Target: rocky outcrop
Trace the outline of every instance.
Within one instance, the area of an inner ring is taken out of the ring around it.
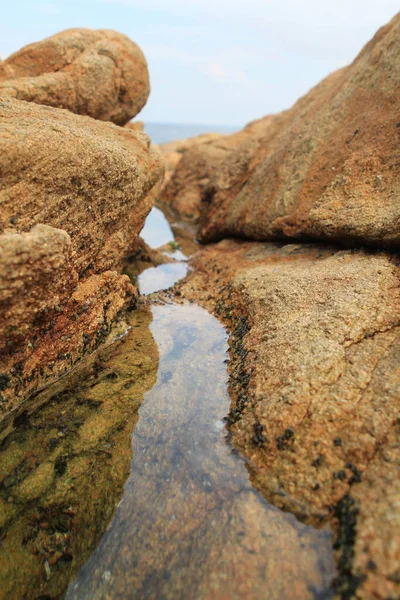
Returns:
[[[200,221],[199,240],[207,242],[233,237],[263,240],[267,243],[225,240],[200,251],[191,262],[193,270],[177,290],[177,299],[196,301],[214,311],[230,327],[231,410],[227,420],[232,442],[246,456],[250,477],[269,502],[320,528],[329,524],[334,531],[337,574],[334,583],[337,598],[383,599],[400,597],[400,521],[398,507],[400,472],[400,431],[398,418],[400,406],[400,257],[382,251],[382,245],[395,250],[400,246],[399,124],[396,106],[400,75],[400,14],[380,30],[350,66],[332,74],[296,103],[291,110],[270,117],[251,126],[254,132],[243,132],[196,145],[184,153],[161,197],[180,214],[189,208]],[[327,243],[380,248],[345,250]],[[282,244],[284,237],[304,242]]]
[[[178,163],[184,154],[194,146],[205,143],[211,142],[217,140],[222,137],[220,134],[212,133],[207,134],[202,134],[185,139],[168,142],[159,145],[158,148],[163,156],[164,158],[166,170],[164,182],[164,187],[169,181]]]
[[[249,471],[254,484],[270,502],[294,513],[302,520],[319,525],[329,521],[335,531],[338,574],[335,583],[338,596],[345,598],[393,598],[399,596],[400,524],[397,502],[399,491],[400,430],[398,426],[400,403],[399,355],[400,351],[400,261],[389,254],[337,249],[325,246],[224,241],[199,253],[192,262],[194,269],[186,282],[179,286],[179,297],[198,301],[217,313],[231,327],[231,381],[232,407],[228,419],[233,443],[247,456]]]
[[[398,247],[400,243],[400,205],[397,199],[400,192],[398,163],[400,159],[398,101],[397,94],[400,81],[400,14],[387,25],[379,30],[351,65],[330,75],[295,104],[292,109],[270,117],[265,121],[268,126],[258,139],[240,141],[245,131],[194,148],[184,154],[163,193],[162,200],[181,211],[198,216],[193,207],[201,205],[199,240],[207,242],[234,236],[260,240],[272,240],[287,237],[305,241],[313,239],[340,242],[348,245],[363,244]],[[252,125],[260,128],[260,121]]]
[[[133,237],[142,227],[146,216],[152,205],[163,171],[159,154],[150,148],[148,135],[62,111],[29,103],[0,100],[0,128],[1,210],[0,231],[9,228],[27,232],[34,224],[43,223],[64,230],[71,236],[75,267],[79,273],[90,265],[89,270],[100,271],[116,265]]]
[[[123,258],[134,243],[154,200],[162,178],[163,170],[159,154],[151,149],[148,137],[144,134],[60,110],[14,100],[1,100],[0,105],[0,169],[1,177],[0,200],[1,207],[0,222],[0,382],[3,413],[16,406],[27,393],[64,372],[104,337],[120,309],[130,303],[136,293],[128,278],[119,274]]]
[[[146,61],[139,47],[127,37],[122,34],[109,30],[69,29],[39,42],[26,46],[0,63],[0,97],[9,97],[51,106],[68,109],[72,112],[123,125],[136,115],[144,107],[150,91],[149,78]]]
[[[160,145],[160,150],[163,154],[166,165],[166,171],[165,184],[158,200],[158,205],[173,216],[178,216],[182,220],[197,223],[199,219],[202,198],[207,199],[210,184],[214,176],[222,188],[230,188],[233,173],[247,169],[248,162],[256,150],[260,136],[268,130],[273,122],[273,118],[268,117],[250,124],[244,130],[232,135],[205,134],[182,141]]]

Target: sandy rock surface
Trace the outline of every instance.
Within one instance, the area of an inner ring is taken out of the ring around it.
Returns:
[[[75,113],[123,125],[136,115],[144,107],[150,91],[149,77],[145,58],[139,47],[127,37],[120,33],[110,30],[69,29],[41,41],[29,45],[16,52],[0,64],[0,97],[12,97],[18,99],[70,110]]]
[[[224,241],[203,250],[191,261],[195,270],[180,287],[180,297],[194,299],[217,313],[231,328],[231,378],[232,408],[228,419],[233,441],[248,459],[252,481],[270,502],[297,515],[302,520],[319,525],[330,522],[336,534],[338,574],[335,585],[339,594],[355,594],[359,598],[393,598],[399,595],[398,567],[400,559],[400,522],[398,509],[400,462],[400,434],[398,423],[400,404],[400,309],[400,261],[389,254],[335,249],[327,246]]]
[[[142,227],[162,178],[163,169],[158,153],[150,148],[149,137],[145,134],[51,108],[12,100],[2,100],[0,104],[0,141],[1,197],[0,231],[6,229],[28,231],[34,224],[43,223],[65,230],[71,236],[74,253],[74,265],[80,272],[91,264],[91,269],[100,270],[113,266],[119,261],[129,242]]]
[[[0,276],[0,344],[3,351],[0,366],[2,378],[2,409],[6,411],[16,405],[23,396],[47,378],[53,379],[68,368],[106,334],[118,311],[130,301],[135,292],[127,277],[119,274],[123,258],[135,240],[152,205],[162,179],[163,169],[159,154],[151,149],[147,135],[57,109],[14,100],[1,100],[0,105],[0,170],[1,176],[0,199],[0,244],[2,248]]]

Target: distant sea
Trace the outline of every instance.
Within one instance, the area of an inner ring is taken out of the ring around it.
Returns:
[[[187,124],[159,123],[145,123],[145,130],[149,135],[153,143],[158,144],[176,140],[185,139],[189,137],[205,133],[216,133],[227,134],[232,133],[240,129],[240,127],[233,127],[211,125]]]

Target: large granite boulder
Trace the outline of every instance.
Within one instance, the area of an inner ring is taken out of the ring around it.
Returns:
[[[204,242],[215,241],[227,237],[236,236],[259,240],[271,240],[287,237],[305,240],[320,239],[348,244],[367,244],[396,247],[400,246],[400,181],[398,164],[400,160],[398,94],[400,83],[400,14],[379,31],[350,65],[332,74],[302,98],[289,110],[269,118],[269,126],[255,142],[235,145],[238,134],[223,139],[223,149],[219,140],[185,153],[163,194],[172,205],[186,201],[191,213],[193,204],[201,205],[201,213],[199,239]]]
[[[141,229],[162,181],[163,167],[159,153],[151,149],[148,135],[58,109],[14,100],[0,100],[0,344],[0,393],[3,401],[0,408],[4,412],[14,407],[30,391],[61,374],[104,337],[117,313],[136,293],[126,276],[120,274],[122,261]]]
[[[259,138],[271,128],[274,122],[274,117],[266,117],[250,124],[241,131],[231,135],[211,134],[204,134],[180,141],[166,143],[158,146],[165,160],[166,170],[165,183],[158,199],[158,204],[164,211],[185,221],[196,223],[199,221],[202,199],[206,198],[210,184],[214,176],[221,188],[229,189],[233,175],[247,170],[248,162],[255,153],[258,146]]]
[[[145,58],[139,47],[123,34],[107,30],[70,29],[22,48],[0,64],[0,95],[66,109],[79,114],[124,125],[144,107],[150,91],[149,77]]]
[[[400,260],[388,254],[355,250],[339,250],[330,246],[223,241],[204,249],[191,261],[194,269],[188,279],[179,286],[181,298],[196,300],[218,314],[231,329],[230,345],[232,406],[228,419],[233,443],[247,456],[249,472],[254,484],[270,502],[297,515],[299,519],[320,526],[328,522],[335,530],[338,572],[335,585],[339,598],[397,598],[400,593],[399,568],[400,560],[400,517],[398,506],[400,491],[400,433],[398,416],[400,408]]]

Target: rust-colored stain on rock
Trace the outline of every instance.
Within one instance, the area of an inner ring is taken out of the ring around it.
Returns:
[[[154,200],[163,175],[163,168],[159,155],[149,147],[149,139],[145,134],[73,114],[67,111],[16,100],[0,101],[0,204],[0,323],[0,374],[3,378],[0,393],[3,400],[0,411],[4,413],[18,405],[20,400],[45,382],[55,378],[69,368],[105,334],[121,309],[132,301],[136,294],[127,277],[120,274],[124,257],[134,243]]]

